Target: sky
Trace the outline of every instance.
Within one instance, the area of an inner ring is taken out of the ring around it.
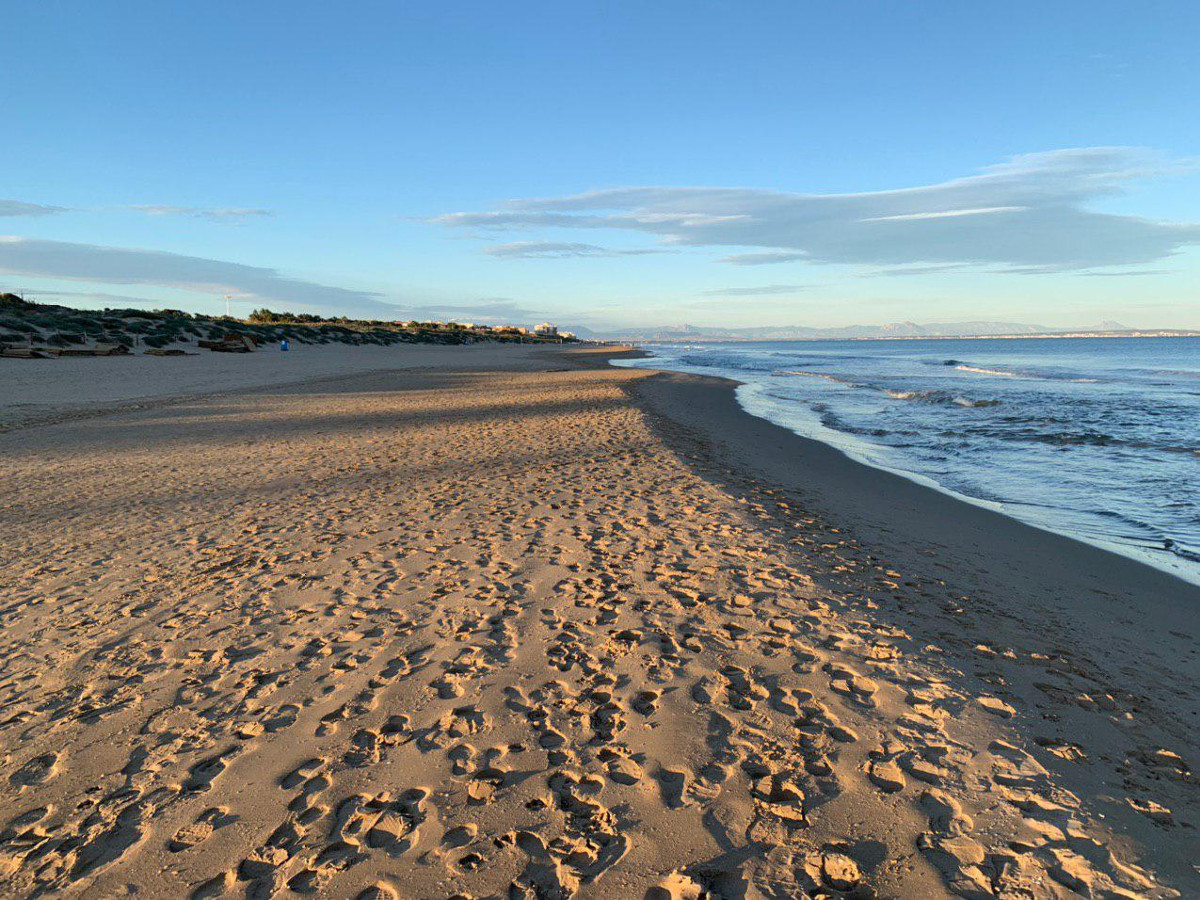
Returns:
[[[683,324],[724,327],[986,320],[1073,327],[1112,319],[1133,327],[1200,328],[1200,6],[1192,2],[827,2],[315,3],[298,0],[109,3],[1,0],[5,24],[0,95],[0,288],[67,305],[188,309],[244,315],[256,307],[334,315],[532,324],[543,319],[598,330]]]

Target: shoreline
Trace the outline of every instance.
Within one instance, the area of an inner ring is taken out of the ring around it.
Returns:
[[[720,450],[723,464],[742,467],[775,485],[797,490],[829,517],[836,518],[870,542],[911,562],[922,545],[944,547],[952,556],[957,574],[982,581],[989,575],[980,560],[1012,570],[1029,565],[1028,577],[1063,580],[1063,593],[1138,594],[1170,628],[1194,629],[1200,621],[1200,586],[1172,572],[1092,543],[1033,525],[939,487],[924,484],[901,473],[859,461],[834,446],[797,433],[745,410],[734,395],[741,382],[723,377],[640,368],[655,375],[633,391],[655,415],[700,434],[703,441]],[[902,513],[909,532],[901,535],[893,522]]]
[[[817,513],[838,542],[848,538],[867,556],[905,573],[908,593],[927,599],[937,592],[946,597],[952,615],[927,617],[924,628],[944,638],[947,623],[959,628],[975,613],[956,666],[971,669],[973,652],[998,663],[1018,647],[1017,656],[1044,660],[1051,672],[1057,659],[1081,676],[1073,706],[1109,719],[1105,756],[1129,759],[1125,744],[1132,729],[1144,747],[1174,744],[1195,762],[1195,735],[1200,719],[1200,587],[1172,573],[1111,550],[1031,525],[887,470],[859,462],[833,446],[803,436],[744,410],[734,394],[740,383],[730,378],[639,368],[653,376],[632,386],[631,393],[656,419],[664,438],[704,461],[704,476],[732,491],[748,491],[760,484],[798,499],[806,515]],[[1014,665],[1001,683],[1033,709],[1047,709],[1046,700],[1060,693]],[[1083,796],[1103,795],[1108,782],[1067,766],[1061,772],[1066,783]],[[1056,710],[1050,717],[1062,734],[1096,732],[1073,708],[1069,717]],[[1188,769],[1184,795],[1193,814],[1200,813],[1200,795]],[[1123,827],[1140,830],[1143,840],[1154,841],[1155,830],[1126,815]],[[834,590],[844,587],[836,577],[828,579]]]
[[[873,890],[883,896],[1132,894],[1165,899],[1200,889],[1189,840],[1200,817],[1196,778],[1195,616],[1175,633],[1187,584],[1126,559],[1043,533],[865,465],[740,410],[730,381],[610,366],[607,348],[469,356],[456,347],[421,364],[233,390],[0,434],[6,494],[0,503],[3,651],[1,801],[17,818],[0,840],[0,886],[17,896],[48,893],[218,896],[312,891],[332,896],[688,896],[701,888],[728,897]]]
[[[930,341],[979,340],[1109,339],[1200,338],[1200,331],[1162,329],[1111,333],[1072,332],[1062,333],[946,335],[931,335],[827,337],[751,338],[711,338],[682,335],[676,338],[641,339],[631,342],[638,346],[649,344],[677,344],[683,342],[704,344],[737,343],[815,342]]]
[[[736,399],[737,380],[644,368],[655,376],[634,388],[634,393],[656,416],[683,427],[717,450],[717,460],[777,487],[795,491],[824,514],[874,548],[909,565],[929,565],[924,549],[939,547],[942,567],[985,588],[994,567],[1040,585],[1053,584],[1056,592],[1066,596],[1093,595],[1105,606],[1104,615],[1116,617],[1129,601],[1147,605],[1155,620],[1138,624],[1163,631],[1193,631],[1200,622],[1200,586],[1173,573],[1089,542],[1030,524],[937,487],[925,485],[902,474],[856,460],[832,445],[804,436],[746,411]],[[1060,612],[1092,614],[1069,603],[1051,603]],[[1194,715],[1200,716],[1200,695],[1194,697]]]
[[[1007,510],[1005,501],[988,501],[966,495],[940,484],[928,476],[861,458],[851,451],[832,442],[802,434],[749,411],[738,398],[739,408],[749,416],[767,422],[805,441],[814,442],[830,449],[843,456],[852,463],[907,480],[921,488],[939,493],[956,501],[993,513],[1037,531],[1085,545],[1093,549],[1125,559],[1180,580],[1196,588],[1200,588],[1200,567],[1189,557],[1174,553],[1168,549],[1136,545],[1128,545],[1058,530],[1052,524],[1029,521]],[[680,372],[676,370],[637,366],[643,370],[713,379],[717,382],[726,382],[734,389],[752,386],[735,378]],[[638,349],[638,356],[625,356],[629,358],[654,359],[652,354]]]

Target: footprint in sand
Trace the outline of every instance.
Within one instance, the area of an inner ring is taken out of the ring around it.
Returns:
[[[873,760],[868,767],[868,776],[875,785],[886,793],[894,793],[903,790],[906,784],[905,776],[895,761],[890,759]]]
[[[228,809],[221,807],[214,807],[203,812],[195,822],[180,829],[171,839],[168,843],[168,849],[172,852],[181,852],[202,843],[210,837],[214,831],[237,820],[237,816],[230,816]]]
[[[681,808],[687,804],[686,794],[690,780],[689,775],[684,769],[662,768],[656,774],[664,803],[671,809]]]
[[[1012,706],[997,698],[985,696],[977,698],[978,705],[986,711],[995,716],[1006,719],[1011,718],[1015,715],[1015,711]]]
[[[804,874],[800,882],[813,896],[827,894],[831,890],[840,893],[854,892],[864,876],[857,861],[847,853],[836,847],[831,847],[819,852],[811,853],[806,856],[800,870]]]
[[[645,690],[639,692],[630,705],[635,711],[644,716],[650,716],[657,710],[661,692],[656,690]]]
[[[19,789],[41,785],[51,780],[58,774],[60,759],[59,754],[51,752],[33,758],[28,761],[9,777],[9,781]]]
[[[300,764],[293,770],[282,777],[279,782],[281,788],[285,790],[291,790],[302,784],[313,775],[320,771],[324,765],[324,760],[317,758],[312,758]]]
[[[449,829],[443,836],[442,845],[447,848],[454,849],[466,846],[474,841],[478,833],[478,828],[473,822]]]
[[[639,782],[643,776],[643,768],[635,759],[609,751],[601,751],[599,757],[603,760],[607,760],[607,772],[610,779],[617,784],[626,785],[633,785]]]
[[[704,895],[704,890],[701,885],[686,875],[679,872],[673,872],[646,892],[644,900],[700,900]]]
[[[227,766],[227,761],[238,754],[239,748],[233,747],[207,758],[195,764],[189,771],[189,775],[182,785],[182,790],[189,793],[200,793],[209,791],[212,787],[213,782],[224,772]]]
[[[232,872],[225,872],[203,882],[194,889],[190,895],[190,900],[216,900],[227,895],[232,888],[235,880]]]
[[[447,753],[447,758],[451,761],[453,774],[461,776],[470,774],[475,770],[474,761],[476,757],[476,750],[470,743],[464,743],[452,747]]]
[[[268,717],[262,721],[262,725],[267,732],[276,733],[292,726],[296,721],[300,712],[300,707],[294,704],[285,704]]]

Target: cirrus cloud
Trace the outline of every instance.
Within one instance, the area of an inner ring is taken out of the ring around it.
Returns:
[[[12,236],[0,236],[0,272],[17,275],[121,285],[146,285],[219,295],[229,293],[248,300],[290,304],[296,307],[354,312],[393,313],[394,307],[378,299],[378,294],[324,285],[285,276],[275,269],[159,251],[46,240]]]
[[[35,216],[42,216],[55,214],[67,211],[64,207],[37,204],[11,200],[0,200],[0,217]]]
[[[220,222],[237,222],[256,217],[264,217],[273,215],[272,211],[266,209],[233,207],[223,208],[207,208],[154,204],[131,204],[123,208],[142,213],[149,216],[182,216]]]
[[[586,257],[601,257],[634,256],[670,252],[663,249],[648,248],[642,249],[612,249],[585,243],[521,241],[506,244],[494,245],[484,248],[484,252],[495,257],[508,259],[523,258],[556,259]]]
[[[447,214],[432,221],[452,226],[499,229],[543,227],[628,230],[655,236],[665,243],[683,246],[764,248],[765,252],[731,255],[722,260],[740,266],[804,259],[816,263],[886,266],[953,264],[997,267],[1014,272],[1075,271],[1099,267],[1141,264],[1162,259],[1200,241],[1200,224],[1097,212],[1088,206],[1095,201],[1123,193],[1134,180],[1179,170],[1182,166],[1145,150],[1117,147],[1060,150],[1022,155],[969,176],[917,187],[851,194],[806,194],[747,188],[637,187],[602,190],[562,197],[511,201],[501,210]]]
[[[775,284],[755,287],[734,287],[709,290],[703,293],[708,296],[760,296],[790,294],[805,290],[809,286],[793,284]]]
[[[721,258],[717,261],[739,266],[751,266],[777,264],[805,260],[806,254],[801,251],[768,251],[754,253],[734,254]]]

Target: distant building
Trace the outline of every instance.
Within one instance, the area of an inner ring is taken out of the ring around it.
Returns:
[[[534,328],[534,333],[540,336],[557,336],[559,332],[556,325],[549,323],[541,323]]]

